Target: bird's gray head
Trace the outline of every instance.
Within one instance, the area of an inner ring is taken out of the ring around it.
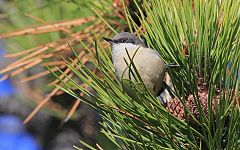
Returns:
[[[111,39],[103,37],[104,40],[113,45],[114,44],[127,43],[131,43],[135,45],[140,45],[146,47],[145,39],[142,38],[140,39],[133,34],[128,32],[122,32],[117,34]]]

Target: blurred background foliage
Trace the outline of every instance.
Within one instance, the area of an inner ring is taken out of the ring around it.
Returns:
[[[97,137],[100,141],[104,141],[101,135],[95,135],[98,128],[97,121],[100,117],[85,104],[80,104],[80,100],[75,99],[56,88],[54,84],[62,84],[53,77],[47,67],[52,71],[57,71],[56,66],[60,68],[66,74],[73,75],[67,67],[66,69],[66,64],[61,57],[70,58],[77,60],[71,51],[70,44],[79,54],[79,56],[93,71],[94,69],[88,59],[85,55],[87,53],[80,43],[83,42],[89,47],[93,47],[92,41],[98,36],[110,36],[113,32],[110,26],[118,31],[123,31],[127,26],[124,15],[124,11],[120,0],[23,0],[0,0],[0,39],[6,53],[1,57],[0,72],[0,77],[4,82],[11,80],[18,91],[8,99],[12,101],[1,103],[1,114],[9,113],[16,115],[22,119],[25,119],[24,123],[28,123],[26,127],[33,134],[37,137],[38,142],[40,142],[44,149],[62,149],[72,147],[73,144],[79,144],[78,139],[84,139],[91,143],[95,143]],[[68,84],[68,79],[62,74],[63,81]],[[0,99],[6,99],[1,96]],[[35,115],[41,109],[40,113]],[[3,89],[6,90],[6,85]]]
[[[32,1],[34,0],[19,1],[15,1],[1,1],[1,12],[2,10],[1,19],[1,27],[0,33],[5,33],[13,31],[16,31],[16,29],[29,28],[33,25],[36,25],[50,23],[57,21],[60,21],[74,19],[81,17],[86,17],[94,14],[88,7],[89,1],[83,0],[78,3],[73,1],[62,0],[64,1]],[[33,35],[35,36],[30,35],[23,37],[25,38],[19,37],[13,37],[9,40],[15,41],[16,46],[6,45],[8,49],[12,52],[22,51],[36,46],[47,42],[54,41],[62,37],[67,36],[60,32],[55,32],[51,33],[47,32],[45,34]]]
[[[95,34],[99,36],[103,33],[109,36],[112,32],[104,22],[96,15],[103,16],[116,30],[121,30],[125,28],[123,17],[124,19],[123,13],[120,7],[117,7],[120,1],[115,2],[110,0],[93,1],[85,0],[77,1],[73,0],[53,1],[35,1],[31,0],[23,1],[6,1],[2,0],[0,5],[2,13],[1,14],[1,19],[0,38],[4,40],[4,44],[8,53],[5,57],[9,58],[10,62],[0,70],[0,73],[4,75],[1,79],[5,79],[9,77],[18,76],[17,82],[22,83],[27,83],[32,85],[28,92],[33,91],[44,104],[51,99],[55,95],[61,95],[62,93],[53,86],[58,82],[49,76],[49,72],[45,67],[47,66],[56,72],[55,66],[59,66],[63,70],[65,69],[65,65],[60,56],[66,56],[71,57],[70,46],[69,48],[68,43],[73,47],[79,51],[84,51],[79,43],[80,41],[85,42],[90,46]],[[53,106],[52,104],[49,112],[60,106],[57,105]],[[62,113],[60,112],[54,113],[56,116]],[[44,96],[47,91],[50,95]],[[69,72],[66,68],[65,73],[68,74]],[[83,52],[80,57],[84,57]],[[118,20],[120,16],[122,20]],[[86,59],[84,63],[88,63]],[[61,111],[64,109],[56,109]]]

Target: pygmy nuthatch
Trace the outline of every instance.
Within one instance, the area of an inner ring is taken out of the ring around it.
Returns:
[[[137,70],[147,89],[154,97],[159,96],[163,90],[162,91],[163,82],[166,70],[166,66],[162,59],[157,51],[147,47],[143,40],[138,38],[133,34],[128,32],[117,33],[112,39],[106,38],[102,38],[111,44],[112,48],[112,58],[115,70],[116,73],[119,80],[122,80],[122,78],[133,80],[135,78],[133,78],[131,73],[129,73],[129,69],[125,69],[129,66],[126,64],[130,64],[130,62],[129,55],[132,60],[133,60],[133,64],[135,65]],[[127,89],[125,89],[127,94],[129,94]],[[133,69],[130,70],[133,71]]]

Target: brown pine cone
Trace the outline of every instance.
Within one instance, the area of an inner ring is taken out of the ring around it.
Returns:
[[[171,114],[178,118],[183,120],[186,119],[186,115],[184,111],[184,108],[182,104],[178,99],[179,98],[174,98],[173,100],[167,103],[166,108]],[[203,91],[198,92],[199,100],[204,111],[205,115],[208,115],[208,94],[207,90],[203,90]],[[193,114],[198,120],[199,118],[199,114],[200,114],[197,108],[197,106],[194,100],[194,99],[193,95],[189,95],[188,98],[187,102],[186,100],[186,105],[188,108]],[[212,107],[214,113],[215,111],[215,98],[212,98]],[[217,102],[219,105],[219,101],[220,97],[219,93],[217,93]],[[187,118],[190,119],[192,118]]]
[[[174,99],[167,103],[166,108],[171,114],[178,118],[182,120],[185,119],[184,107],[183,106],[181,102],[176,98],[174,98]]]

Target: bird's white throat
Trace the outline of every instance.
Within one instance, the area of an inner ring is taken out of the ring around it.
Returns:
[[[112,55],[113,59],[126,54],[126,50],[131,53],[131,51],[135,51],[141,47],[141,45],[135,45],[131,43],[120,43],[116,44],[113,44],[112,47]]]
[[[131,43],[119,43],[117,44],[113,44],[112,46],[113,52],[116,51],[123,51],[121,50],[126,51],[126,49],[132,50],[136,49],[141,45],[135,45]]]

